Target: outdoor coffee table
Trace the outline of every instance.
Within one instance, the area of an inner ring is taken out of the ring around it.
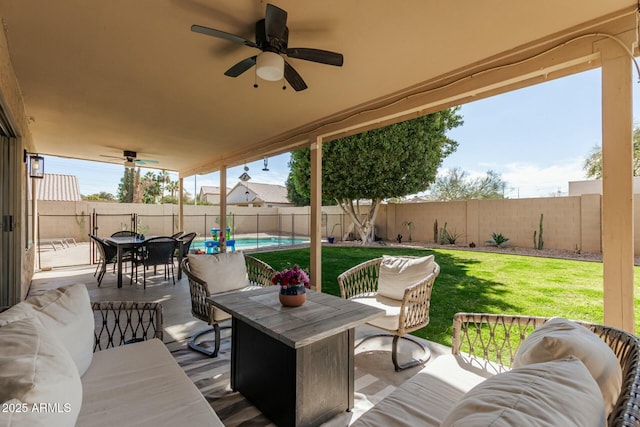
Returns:
[[[342,412],[353,409],[354,401],[354,330],[356,326],[383,314],[382,310],[319,292],[308,291],[306,303],[299,307],[283,307],[278,300],[279,285],[256,290],[235,292],[207,297],[208,302],[232,315],[231,384],[232,389],[239,392],[279,426],[298,426],[317,425]]]

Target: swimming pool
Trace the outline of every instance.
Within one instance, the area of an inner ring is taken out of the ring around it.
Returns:
[[[294,238],[284,236],[280,237],[241,237],[235,238],[235,250],[246,249],[254,249],[269,246],[282,246],[308,243],[311,241],[307,238]],[[191,245],[190,249],[196,249],[205,250],[204,240],[194,240]]]

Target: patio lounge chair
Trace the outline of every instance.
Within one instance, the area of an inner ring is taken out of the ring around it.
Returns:
[[[242,252],[227,252],[229,253],[195,255],[190,253],[182,261],[182,268],[188,277],[190,289],[192,312],[193,316],[211,325],[213,329],[206,329],[195,334],[188,343],[189,348],[211,357],[216,357],[220,347],[220,323],[231,318],[229,314],[207,303],[205,299],[213,294],[250,289],[272,285],[271,280],[275,272],[269,265]],[[215,343],[213,352],[196,342],[200,337],[211,332],[215,332]]]
[[[425,257],[394,257],[386,255],[358,265],[341,274],[338,279],[342,297],[385,310],[386,314],[367,323],[373,326],[390,332],[393,336],[392,349],[392,360],[396,372],[425,362],[429,356],[426,348],[417,341],[409,338],[406,334],[424,327],[429,323],[430,300],[433,284],[441,269],[432,255]],[[410,341],[421,347],[424,352],[424,357],[401,365],[397,359],[398,342],[400,338]],[[365,339],[381,336],[389,336],[389,334],[371,335]]]

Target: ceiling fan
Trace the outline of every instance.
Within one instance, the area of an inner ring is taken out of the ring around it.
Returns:
[[[223,31],[193,24],[190,29],[194,32],[219,38],[258,49],[263,52],[245,59],[232,66],[224,74],[230,77],[237,77],[254,66],[257,66],[256,73],[262,80],[277,81],[284,77],[294,90],[301,91],[306,89],[307,85],[298,73],[283,57],[284,55],[290,58],[300,59],[335,66],[343,66],[343,54],[324,50],[308,48],[288,48],[288,41],[287,12],[271,4],[267,4],[265,18],[255,22],[255,42],[246,39]]]
[[[125,167],[134,167],[137,165],[158,164],[159,162],[157,160],[145,159],[137,159],[137,154],[135,151],[125,150],[123,152],[123,156],[119,156],[101,155],[103,157],[124,160]]]

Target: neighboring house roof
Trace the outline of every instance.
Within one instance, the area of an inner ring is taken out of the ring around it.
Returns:
[[[37,187],[37,200],[50,201],[81,201],[81,197],[78,180],[76,176],[72,175],[46,174],[45,172],[43,179],[39,180],[39,184]]]
[[[243,194],[248,190],[250,194],[249,200],[242,200],[242,202],[258,202],[284,204],[291,204],[287,197],[287,191],[286,187],[279,185],[248,182],[238,182],[228,194],[231,196],[239,187],[243,188]],[[229,203],[234,203],[231,199]]]
[[[218,186],[201,186],[200,193],[205,195],[209,194],[213,194],[215,195],[220,194],[220,187]],[[227,191],[229,190],[228,188]]]

